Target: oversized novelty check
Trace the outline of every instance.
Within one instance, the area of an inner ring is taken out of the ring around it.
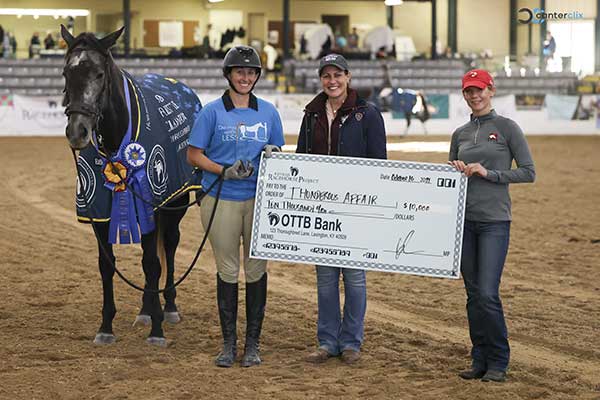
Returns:
[[[448,165],[439,164],[297,154],[274,153],[272,158],[262,158],[259,170],[251,245],[251,257],[273,260],[451,278],[459,278],[467,178]]]

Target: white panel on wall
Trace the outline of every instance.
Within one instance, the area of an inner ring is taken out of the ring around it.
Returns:
[[[585,19],[592,19],[596,17],[597,10],[596,7],[596,0],[546,0],[546,5],[545,12],[570,12],[577,11],[583,13]]]
[[[237,28],[243,25],[243,11],[239,10],[209,10],[209,23],[213,25],[214,28],[224,31],[228,28]]]

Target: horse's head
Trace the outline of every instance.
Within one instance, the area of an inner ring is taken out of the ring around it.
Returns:
[[[61,33],[68,46],[63,73],[65,80],[65,96],[63,102],[68,119],[66,133],[70,146],[74,149],[81,149],[87,146],[91,141],[93,132],[97,129],[99,121],[109,101],[110,95],[110,80],[111,66],[114,64],[109,50],[123,32],[123,28],[108,35],[102,39],[98,39],[90,33],[82,33],[75,37],[61,24]]]

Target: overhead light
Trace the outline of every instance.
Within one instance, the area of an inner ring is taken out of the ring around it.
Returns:
[[[403,0],[385,0],[384,3],[387,6],[394,6],[401,5],[403,2]]]
[[[21,16],[25,15],[36,16],[53,16],[58,14],[63,15],[68,15],[73,17],[82,16],[87,16],[90,14],[89,10],[83,9],[34,9],[12,8],[0,8],[0,15],[10,15]]]
[[[38,18],[39,20],[39,15],[35,14],[37,15],[33,15],[33,18],[37,20]]]
[[[223,1],[225,0],[208,0],[209,3],[218,3]]]

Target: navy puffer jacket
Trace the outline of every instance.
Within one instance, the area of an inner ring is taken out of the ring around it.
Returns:
[[[387,159],[386,144],[386,135],[384,123],[381,114],[375,106],[359,97],[355,90],[349,89],[347,99],[338,111],[336,116],[332,123],[331,132],[329,130],[325,105],[328,96],[323,92],[319,94],[306,106],[297,145],[296,153],[305,153],[383,159]]]

